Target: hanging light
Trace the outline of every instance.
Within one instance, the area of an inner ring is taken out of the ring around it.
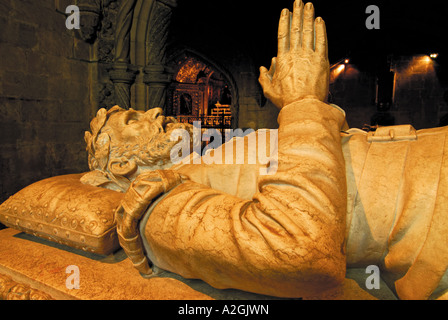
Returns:
[[[430,56],[430,58],[435,59],[438,57],[438,53],[431,53]]]

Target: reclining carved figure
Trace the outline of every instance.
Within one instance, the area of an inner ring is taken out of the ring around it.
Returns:
[[[260,82],[267,97],[281,109],[278,119],[278,166],[275,174],[259,176],[259,165],[177,165],[168,170],[158,170],[139,175],[128,190],[117,213],[120,242],[142,274],[151,274],[151,266],[171,271],[188,278],[200,278],[218,288],[236,288],[259,293],[287,297],[298,297],[311,294],[339,284],[344,279],[346,267],[376,264],[395,281],[396,292],[400,298],[429,298],[442,293],[445,288],[443,279],[448,265],[448,252],[446,247],[444,214],[448,207],[445,197],[447,186],[445,156],[446,128],[416,131],[410,126],[383,127],[372,133],[354,129],[345,130],[345,114],[340,108],[326,103],[329,77],[328,52],[325,25],[321,18],[314,19],[314,9],[311,3],[305,5],[296,0],[292,14],[285,8],[280,17],[278,39],[278,56],[273,59],[270,70],[260,68]],[[122,111],[123,116],[134,111]]]
[[[311,295],[342,284],[347,268],[377,264],[394,285],[400,299],[426,299],[442,297],[447,287],[445,275],[448,267],[447,222],[448,198],[447,127],[415,131],[411,126],[381,127],[372,133],[346,127],[344,110],[326,103],[329,78],[328,51],[325,24],[321,18],[314,19],[314,5],[295,0],[293,13],[284,8],[280,17],[278,37],[278,56],[273,59],[270,69],[260,68],[260,82],[267,98],[280,108],[277,151],[278,161],[275,174],[259,175],[259,168],[267,164],[181,164],[170,166],[169,149],[176,143],[170,140],[169,133],[176,128],[192,129],[160,114],[160,108],[145,112],[119,109],[101,110],[92,122],[92,133],[86,133],[91,171],[81,179],[85,183],[126,192],[116,213],[117,231],[121,245],[142,275],[150,276],[166,269],[187,278],[199,278],[217,288],[231,288],[282,297],[299,297]],[[220,147],[225,148],[236,141],[232,140]]]

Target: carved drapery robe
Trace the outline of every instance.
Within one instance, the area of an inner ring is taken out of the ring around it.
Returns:
[[[148,202],[149,208],[140,223],[140,233],[146,256],[157,267],[177,273],[187,278],[199,278],[218,288],[231,288],[284,297],[298,297],[309,296],[338,284],[344,279],[346,267],[363,267],[376,264],[401,299],[424,299],[441,297],[447,287],[445,277],[448,264],[447,234],[448,190],[447,137],[448,127],[415,131],[411,126],[382,127],[372,134],[352,128],[346,132],[340,131],[344,123],[344,113],[339,109],[316,100],[308,99],[285,107],[279,114],[278,151],[278,169],[273,175],[259,175],[259,169],[267,164],[245,165],[199,165],[191,164],[174,166],[159,182],[149,182],[153,189],[158,183],[163,185],[161,196]],[[181,182],[179,174],[189,176],[190,180]],[[138,184],[131,187],[128,193],[138,191]]]
[[[273,175],[259,175],[259,165],[179,165],[171,170],[189,176],[190,180],[176,186],[154,202],[140,225],[147,256],[157,267],[177,273],[187,278],[199,278],[218,288],[235,288],[270,295],[289,297],[299,297],[331,288],[343,281],[345,274],[344,237],[345,233],[346,195],[345,163],[342,152],[340,130],[344,122],[344,114],[340,110],[316,100],[305,100],[283,108],[279,116],[278,147],[278,167]]]

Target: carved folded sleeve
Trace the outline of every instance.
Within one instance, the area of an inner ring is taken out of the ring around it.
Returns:
[[[150,208],[145,223],[141,228],[147,256],[155,266],[181,275],[186,278],[199,278],[217,288],[233,288],[263,294],[284,297],[302,297],[329,289],[341,283],[345,276],[346,264],[344,250],[345,222],[347,197],[346,190],[345,164],[341,145],[340,130],[345,120],[344,111],[314,99],[306,99],[284,107],[279,114],[278,149],[278,169],[273,175],[257,175],[257,189],[252,198],[248,200],[212,188],[192,180],[181,183],[156,201]],[[207,170],[207,165],[200,165],[202,170]]]

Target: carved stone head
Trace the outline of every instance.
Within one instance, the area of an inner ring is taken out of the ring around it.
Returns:
[[[100,109],[90,125],[91,132],[85,132],[85,139],[89,156],[89,167],[92,171],[83,176],[81,180],[83,183],[119,191],[125,192],[132,181],[141,173],[149,170],[166,169],[172,166],[170,155],[171,148],[177,144],[180,140],[172,141],[171,132],[176,129],[186,129],[192,138],[192,125],[180,123],[173,117],[166,117],[162,115],[162,109],[158,108],[151,109],[145,112],[132,109],[126,110],[116,106],[108,110]]]

